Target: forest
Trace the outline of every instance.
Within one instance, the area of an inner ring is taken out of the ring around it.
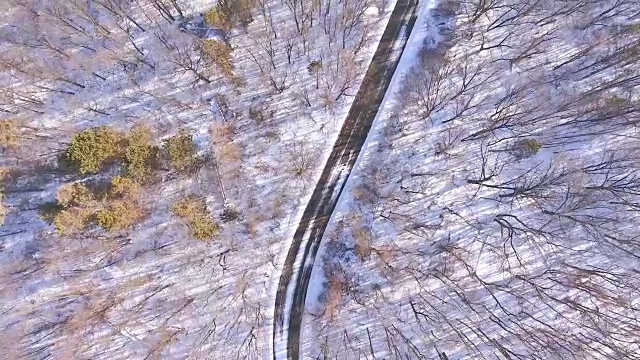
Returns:
[[[324,241],[323,259],[316,276],[325,278],[325,289],[315,293],[318,301],[308,305],[307,338],[322,338],[322,342],[303,342],[304,352],[318,358],[475,359],[640,359],[638,319],[640,302],[639,244],[640,170],[638,139],[640,68],[637,60],[640,47],[640,6],[634,1],[488,1],[436,1],[430,10],[431,24],[414,64],[405,71],[395,99],[387,104],[349,185]]]
[[[7,0],[0,4],[0,351],[8,359],[253,359],[288,357],[274,351],[274,302],[292,238],[343,127],[362,84],[383,79],[364,79],[398,0]],[[419,0],[415,21],[404,50],[396,48],[399,64],[393,76],[363,146],[353,166],[341,173],[346,182],[326,225],[306,299],[299,342],[300,359],[640,359],[640,62],[640,4],[633,0]]]

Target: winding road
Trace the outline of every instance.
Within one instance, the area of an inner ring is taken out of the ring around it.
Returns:
[[[360,152],[398,64],[416,19],[418,0],[398,0],[393,11],[357,94],[318,182],[304,212],[293,238],[279,281],[276,297],[273,330],[273,359],[284,354],[277,354],[278,344],[286,343],[286,359],[300,359],[299,350],[302,320],[308,287],[314,263],[325,229]],[[298,257],[301,266],[296,273],[294,266]]]

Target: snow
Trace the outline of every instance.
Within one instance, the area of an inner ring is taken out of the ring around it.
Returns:
[[[435,0],[420,1],[416,22],[407,42],[404,51],[400,54],[400,50],[394,47],[394,51],[398,53],[401,57],[388,89],[384,97],[379,110],[372,124],[371,129],[353,168],[358,169],[372,141],[378,134],[377,130],[382,119],[388,120],[391,109],[395,106],[397,93],[400,85],[407,73],[416,60],[417,54],[420,50],[427,36],[437,36],[434,30],[430,13],[435,5]],[[315,264],[305,264],[305,266],[314,266],[307,292],[306,303],[307,312],[316,313],[323,307],[318,302],[326,290],[325,275],[322,264],[318,261],[326,256],[324,243],[320,245]],[[344,185],[343,195],[339,200],[328,222],[330,227],[337,219],[350,211],[349,195],[353,190],[354,183],[351,176]],[[343,177],[343,169],[337,168],[338,176]],[[302,329],[309,328],[303,324]],[[335,188],[335,192],[340,190]],[[336,173],[331,175],[335,177]]]
[[[1,49],[2,119],[15,117],[24,124],[22,145],[1,154],[0,166],[14,169],[3,185],[9,212],[0,234],[0,348],[7,358],[178,359],[259,359],[271,356],[274,293],[291,239],[390,13],[380,18],[371,5],[344,49],[317,22],[305,38],[299,34],[284,2],[270,1],[263,16],[256,8],[252,24],[229,35],[237,77],[231,80],[201,61],[195,37],[162,18],[147,0],[108,10],[99,2],[46,2],[31,0],[1,3]],[[637,4],[631,0],[580,2],[576,14],[558,16],[570,3],[545,1],[533,3],[506,1],[510,5],[488,11],[469,22],[479,3],[462,0],[456,21],[439,23],[448,14],[435,1],[422,1],[419,17],[383,105],[331,221],[309,289],[302,350],[306,358],[439,358],[444,351],[449,359],[510,357],[554,359],[638,358],[638,335],[637,214],[637,100]],[[83,179],[52,166],[74,133],[91,126],[106,125],[125,131],[142,122],[150,126],[157,141],[187,127],[193,132],[200,154],[215,154],[218,167],[207,164],[193,178],[163,173],[161,181],[145,186],[144,201],[151,214],[132,230],[111,235],[95,229],[63,238],[38,217],[38,206],[53,199],[60,184]],[[223,224],[220,236],[210,243],[191,240],[183,223],[171,216],[169,209],[174,200],[190,194],[202,195],[216,220],[227,205],[241,212],[240,220]],[[423,44],[435,51],[444,43],[451,68],[429,68],[430,74],[443,74],[433,85],[446,100],[427,111],[409,92],[429,64],[418,54]],[[337,316],[326,317],[326,277],[338,275]],[[513,147],[522,138],[539,140],[543,148],[529,157],[515,157]],[[212,1],[181,1],[187,17],[208,10]],[[548,181],[525,196],[512,194],[535,179]],[[339,23],[340,7],[355,2],[332,2],[329,25]],[[486,30],[524,8],[523,20]],[[321,59],[324,65],[317,78],[306,69],[310,61]],[[354,59],[352,51],[362,33],[372,35]],[[226,96],[232,117],[223,120],[219,94]],[[272,17],[279,37],[274,40],[265,15]],[[336,102],[342,83],[349,88]],[[371,249],[357,250],[369,238]],[[506,37],[506,47],[492,47]]]
[[[34,115],[16,105],[17,110],[42,137],[11,154],[25,171],[6,190],[12,211],[7,218],[0,257],[3,311],[8,314],[0,323],[5,335],[1,348],[10,344],[17,357],[106,358],[263,358],[271,353],[271,327],[275,289],[290,239],[335,139],[386,23],[389,11],[382,17],[368,9],[366,20],[355,27],[343,50],[316,25],[304,52],[289,11],[278,1],[266,3],[280,33],[275,42],[274,70],[270,70],[264,16],[256,14],[247,31],[235,30],[230,38],[236,72],[246,84],[236,87],[211,68],[203,66],[193,48],[198,41],[172,23],[164,21],[148,2],[138,2],[129,9],[119,9],[143,26],[144,30],[90,2],[95,17],[112,31],[109,38],[89,39],[74,33],[72,40],[100,49],[97,54],[82,51],[64,41],[55,30],[48,33],[71,56],[69,60],[43,49],[21,49],[34,59],[26,76],[3,76],[2,82],[11,81],[14,88],[28,90],[42,84],[74,94],[44,93],[42,114]],[[36,152],[50,157],[62,151],[73,133],[91,126],[106,125],[125,131],[139,123],[149,124],[158,142],[182,128],[191,129],[200,154],[211,154],[215,127],[230,126],[232,136],[216,140],[216,153],[219,157],[220,182],[214,166],[206,165],[193,178],[169,175],[145,188],[144,203],[151,210],[144,222],[131,231],[111,235],[92,229],[71,237],[60,237],[36,214],[39,203],[53,200],[59,184],[76,180],[73,175],[52,173],[45,178],[25,165]],[[223,224],[220,236],[209,244],[189,239],[184,225],[168,213],[173,201],[188,194],[202,195],[216,219],[228,204],[241,211],[242,220]],[[307,68],[309,60],[320,58],[326,65],[319,75],[319,88]],[[218,94],[226,95],[233,119],[221,119]],[[58,19],[42,14],[38,25],[42,28],[59,29]],[[193,1],[184,10],[192,15],[205,10],[211,3]],[[363,32],[368,36],[363,47],[355,56],[351,50]],[[19,21],[11,16],[30,16],[27,11],[3,12],[8,22]],[[294,38],[290,63],[284,50],[287,35]],[[32,182],[42,183],[43,189],[26,194],[21,191]],[[265,120],[251,118],[252,106],[270,117]],[[284,79],[286,88],[279,93],[270,82]],[[345,83],[349,91],[335,100],[340,85]],[[299,164],[305,171],[298,177],[290,164]],[[76,85],[54,79],[58,75],[68,76]],[[196,80],[196,71],[208,77],[211,83]],[[96,28],[86,18],[77,18],[85,27]],[[10,45],[5,53],[9,59],[18,46]],[[79,9],[64,8],[65,17]],[[3,157],[3,166],[15,160]],[[228,202],[223,202],[222,181]],[[339,10],[338,6],[330,14],[333,18]],[[232,158],[236,149],[241,158]],[[43,8],[60,6],[46,3]]]
[[[318,158],[309,183],[313,184],[317,182],[332,150],[332,144],[336,142],[339,131],[348,113],[354,97],[350,97],[345,102],[339,113],[335,114],[332,120],[325,120],[319,131],[311,130],[304,134],[311,137],[311,142],[320,142],[326,144]],[[282,242],[282,249],[278,263],[283,264],[295,232],[308,202],[312,194],[313,186],[307,189],[307,194],[297,204],[297,210],[289,219],[287,225],[288,231],[285,236],[288,241]],[[372,35],[372,44],[363,54],[365,66],[369,64],[374,54],[376,46],[382,36],[392,10],[395,5],[395,1],[390,1],[387,5],[387,10]],[[278,357],[286,357],[286,348],[287,330],[277,336],[281,340],[277,345],[271,344],[272,347],[276,346],[275,352]],[[296,279],[301,267],[302,253],[300,252],[296,257],[294,265],[292,279]],[[278,283],[275,275],[269,298],[275,299]],[[287,293],[287,304],[292,301],[294,287],[290,287]],[[357,93],[363,77],[359,77],[358,84],[352,90],[353,94]],[[306,233],[299,248],[304,249],[308,240]],[[285,306],[284,319],[289,318],[289,307]],[[330,176],[343,178],[347,174],[337,173]],[[300,135],[296,130],[289,129],[291,134]],[[337,195],[338,188],[334,190],[332,197]],[[313,264],[304,263],[305,268]],[[273,314],[274,309],[271,308],[269,312]],[[270,336],[270,341],[274,337]]]
[[[551,30],[572,32],[572,36],[548,39],[547,50],[522,59],[516,65],[494,60],[519,54],[534,37],[550,29],[531,29],[527,22],[493,32],[492,40],[484,38],[483,29],[509,8],[491,11],[476,24],[470,24],[463,14],[458,17],[454,34],[468,30],[468,38],[457,36],[447,49],[455,67],[432,89],[441,90],[445,101],[425,116],[417,115],[421,109],[410,98],[413,77],[426,73],[433,77],[444,69],[420,67],[420,60],[406,51],[399,72],[408,75],[394,81],[327,230],[307,301],[306,332],[302,344],[306,357],[443,358],[456,359],[479,358],[637,358],[636,314],[623,317],[640,302],[637,271],[637,249],[632,244],[638,219],[633,208],[612,208],[612,203],[586,190],[606,180],[592,171],[600,159],[611,157],[622,161],[612,177],[636,174],[637,148],[626,141],[637,132],[634,125],[622,125],[610,119],[608,125],[590,124],[585,115],[582,126],[573,125],[572,105],[601,84],[632,72],[614,67],[585,78],[580,73],[589,56],[562,83],[545,83],[546,76],[566,74],[552,69],[586,46],[595,54],[614,52],[605,44],[580,37],[573,26],[599,10],[585,5],[578,18],[548,24]],[[327,315],[325,276],[337,276],[347,283],[340,293],[337,317]],[[468,95],[470,108],[460,119],[449,120],[458,110],[453,94],[460,88],[464,66],[474,78],[466,78],[473,90]],[[437,21],[421,13],[423,35],[414,35],[413,55],[424,38],[433,50],[448,38],[433,36]],[[514,139],[533,138],[541,142],[543,148],[530,157],[518,158],[509,151]],[[492,119],[500,120],[497,104],[515,121],[480,138],[478,131]],[[547,179],[541,189],[522,196],[511,190],[490,187],[499,183],[516,190],[537,179]],[[358,230],[369,234],[373,254],[357,257]],[[496,43],[507,36],[509,47],[477,51],[481,46]],[[637,81],[627,80],[635,83],[624,92],[631,98],[637,98]],[[625,193],[625,201],[637,205],[637,194]],[[570,198],[573,189],[585,189],[578,198]],[[529,19],[533,25],[540,14],[532,10]],[[628,12],[635,8],[630,2],[620,7]],[[625,18],[619,15],[610,21],[616,23]],[[482,178],[481,186],[468,181]],[[544,6],[536,11],[554,11]],[[624,91],[613,84],[614,92]],[[614,242],[629,245],[622,249]]]

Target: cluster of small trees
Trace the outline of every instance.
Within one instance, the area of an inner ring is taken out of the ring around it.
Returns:
[[[145,126],[137,126],[127,133],[121,132],[105,126],[88,129],[74,136],[64,154],[63,162],[80,175],[96,174],[110,166],[120,166],[124,174],[140,182],[148,180],[155,170],[162,168],[169,168],[179,172],[188,172],[194,170],[200,161],[192,136],[186,130],[180,130],[178,134],[167,138],[162,141],[162,146],[158,146],[153,143],[150,129]]]
[[[56,196],[56,202],[52,204],[46,204],[41,210],[42,217],[53,223],[59,234],[66,235],[77,233],[92,225],[97,225],[108,231],[118,231],[127,229],[134,225],[144,218],[146,212],[140,203],[140,186],[131,179],[118,176],[111,178],[110,183],[106,185],[107,189],[102,189],[105,185],[99,184],[87,184],[79,182],[63,184],[58,190]]]
[[[42,217],[53,223],[60,234],[71,234],[85,229],[91,225],[97,225],[108,231],[116,231],[128,229],[143,219],[145,214],[140,197],[143,185],[152,181],[157,171],[164,167],[183,173],[192,171],[201,162],[191,135],[184,130],[173,136],[164,139],[161,146],[154,145],[150,129],[144,126],[137,126],[127,133],[103,126],[88,129],[74,136],[64,154],[62,162],[79,175],[94,175],[104,173],[110,168],[118,168],[121,174],[113,177],[106,184],[98,178],[64,184],[59,189],[56,196],[56,202],[45,204],[41,210]]]

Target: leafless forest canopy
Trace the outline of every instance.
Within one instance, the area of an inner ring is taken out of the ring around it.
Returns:
[[[327,239],[323,266],[328,288],[321,296],[324,305],[310,310],[311,336],[322,336],[322,346],[307,346],[318,358],[485,359],[640,359],[639,319],[640,279],[639,266],[640,150],[638,146],[639,98],[640,5],[633,1],[494,1],[441,1],[431,14],[441,36],[427,39],[417,62],[406,76],[396,104],[370,147],[353,184],[351,198]]]
[[[8,0],[0,2],[0,310],[0,351],[7,359],[262,359],[269,356],[273,295],[291,233],[361,82],[394,2],[385,0]],[[426,27],[413,29],[425,37],[413,63],[381,112],[324,240],[316,266],[324,282],[320,295],[308,301],[300,349],[312,359],[640,359],[640,63],[640,3],[632,0],[423,0]]]
[[[385,1],[356,0],[282,1],[243,0],[211,1],[139,0],[7,0],[0,4],[0,130],[3,226],[0,235],[1,351],[8,358],[42,359],[51,358],[174,358],[257,359],[267,355],[273,282],[276,278],[294,214],[314,183],[314,170],[322,164],[324,149],[329,148],[362,77],[392,4]]]

